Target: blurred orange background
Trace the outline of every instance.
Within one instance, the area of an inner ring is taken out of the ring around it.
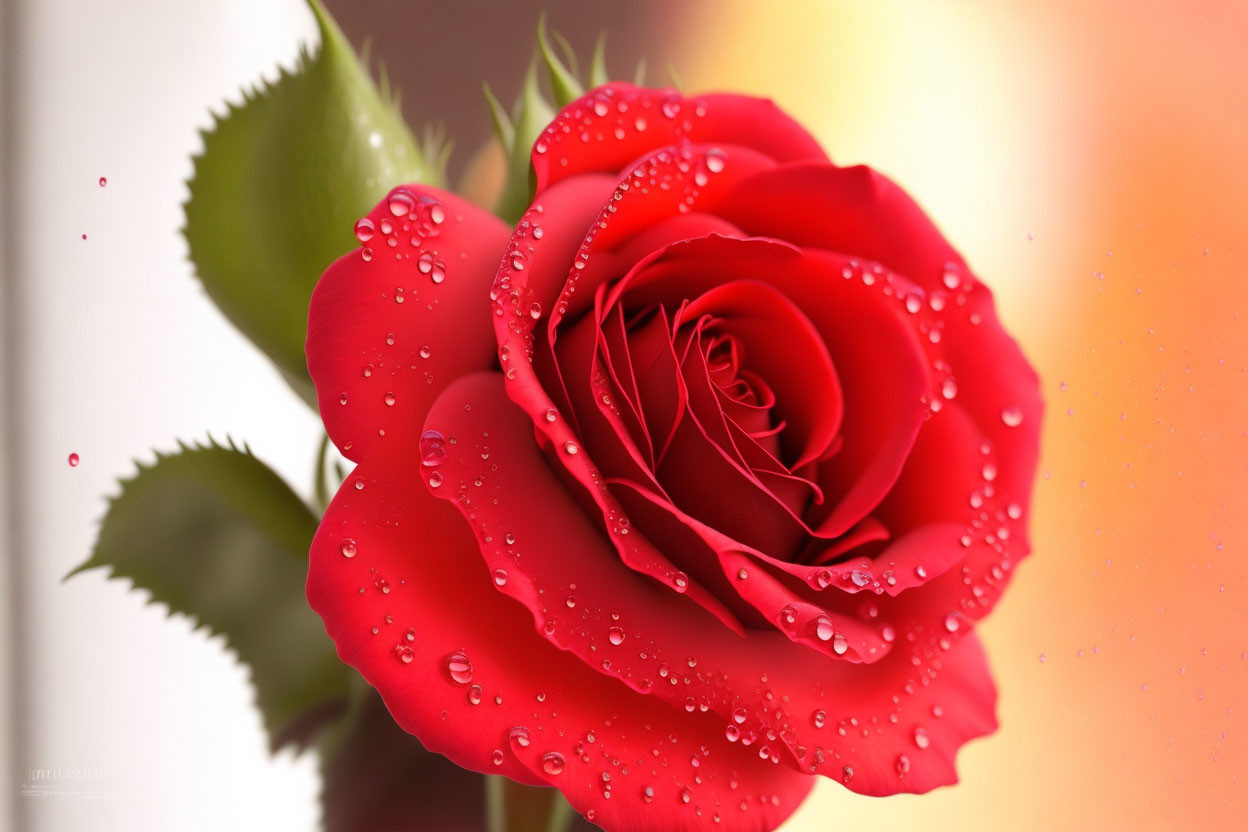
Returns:
[[[1048,407],[1033,526],[1034,553],[982,631],[999,681],[1001,731],[960,754],[961,784],[923,797],[863,798],[824,782],[784,830],[1243,829],[1248,805],[1240,785],[1248,726],[1248,567],[1243,560],[1248,482],[1248,333],[1240,319],[1248,291],[1236,254],[1248,247],[1248,5],[1240,3],[959,3],[707,2],[594,7],[557,0],[548,4],[551,22],[586,53],[598,29],[608,30],[613,74],[629,76],[637,55],[649,57],[652,84],[670,59],[687,91],[731,89],[772,97],[815,132],[838,163],[870,163],[908,188],[997,294],[1001,315],[1041,373]],[[460,8],[416,3],[426,24],[413,41],[382,26],[410,4],[330,2],[357,44],[367,36],[403,86],[409,118],[445,117],[460,141],[459,165],[489,132],[484,114],[461,103],[481,77],[510,95],[532,44],[523,34],[537,17],[532,4],[510,6],[497,32],[454,38],[454,52],[432,36],[447,26],[476,26]],[[445,80],[421,104],[432,71]]]
[[[670,60],[688,91],[731,89],[769,96],[812,129],[838,163],[871,163],[913,193],[997,295],[1001,315],[1042,375],[1048,407],[1032,529],[1034,550],[996,612],[981,626],[1000,690],[1000,732],[971,744],[958,757],[962,783],[922,797],[863,798],[825,781],[783,830],[1248,830],[1248,797],[1240,781],[1248,756],[1248,526],[1248,281],[1238,263],[1248,243],[1248,2],[843,2],[831,0],[639,0],[607,4],[572,0],[325,0],[357,47],[368,40],[398,86],[411,124],[443,120],[456,140],[456,173],[491,132],[479,84],[487,79],[505,101],[518,90],[540,8],[586,57],[599,30],[608,31],[608,61],[616,77],[631,77],[637,58],[648,57],[651,83],[662,83]],[[247,396],[223,397],[229,368],[263,361],[238,340],[196,347],[199,364],[173,367],[145,333],[106,342],[115,373],[77,377],[80,322],[117,315],[126,297],[164,298],[155,287],[177,287],[179,306],[150,305],[179,326],[214,314],[187,274],[162,272],[182,254],[171,224],[136,247],[109,199],[155,205],[172,218],[182,185],[152,158],[189,168],[186,152],[163,136],[184,136],[223,92],[204,84],[188,92],[183,73],[219,77],[223,91],[236,88],[220,52],[138,35],[144,27],[118,20],[107,64],[75,63],[100,24],[90,9],[36,16],[34,1],[24,4],[45,45],[29,76],[57,81],[39,103],[66,102],[62,121],[45,119],[27,141],[34,171],[67,170],[97,198],[81,222],[89,248],[71,223],[73,288],[27,354],[61,361],[9,405],[38,429],[63,403],[104,402],[162,426],[151,442],[251,424]],[[98,577],[61,587],[57,579],[89,544],[88,523],[65,523],[61,498],[96,501],[133,447],[117,442],[104,419],[98,432],[37,433],[22,494],[49,495],[30,529],[72,526],[79,544],[27,554],[47,603],[31,631],[114,634],[117,620],[149,629],[162,647],[47,650],[26,659],[42,692],[30,766],[107,764],[140,777],[147,771],[108,742],[131,723],[107,724],[124,686],[57,689],[60,678],[127,678],[174,655],[230,667],[236,709],[251,708],[244,674],[213,644],[177,629]],[[219,793],[238,797],[227,747],[195,740],[242,730],[264,760],[259,723],[235,726],[230,711],[196,710],[204,692],[189,684],[158,689],[151,730],[125,736],[141,752],[167,724],[221,777]],[[237,4],[202,36],[269,67],[265,16],[290,12],[258,1],[254,20]],[[266,451],[303,462],[320,427],[292,400],[303,421],[279,435],[242,434]],[[40,234],[66,231],[43,218],[65,213],[65,193],[32,176],[23,208]],[[116,80],[129,71],[152,82],[137,95]],[[27,258],[33,286],[54,258]],[[167,111],[172,133],[157,133],[148,114]],[[180,420],[151,414],[184,397]],[[63,461],[68,449],[83,451],[83,466],[72,473]],[[184,8],[152,12],[146,23],[190,15]],[[41,804],[44,830],[67,808]],[[91,702],[81,713],[57,713],[60,701]],[[52,152],[67,134],[78,149],[63,158]],[[230,71],[253,77],[248,61],[233,61]],[[132,405],[133,391],[151,386],[152,397]],[[149,386],[127,356],[152,373]],[[127,132],[137,123],[149,147]]]
[[[1248,330],[1240,319],[1248,294],[1240,252],[1248,249],[1248,7],[1243,4],[838,4],[725,4],[688,26],[676,63],[688,89],[733,88],[770,96],[814,130],[836,161],[873,164],[909,188],[997,293],[1001,314],[1041,373],[1048,407],[1033,530],[1035,552],[983,630],[999,684],[1001,731],[960,754],[961,784],[927,796],[870,800],[825,783],[785,829],[1248,829],[1242,777],[1248,726],[1248,573],[1244,503],[1248,493]]]

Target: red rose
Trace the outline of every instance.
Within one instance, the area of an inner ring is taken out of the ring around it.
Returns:
[[[923,791],[954,782],[956,749],[995,728],[995,688],[971,625],[991,609],[1027,548],[1026,523],[1042,411],[1035,374],[996,318],[990,293],[903,190],[867,167],[836,168],[806,132],[769,102],[730,94],[691,97],[612,83],[567,106],[534,144],[535,200],[514,230],[453,195],[418,186],[398,187],[367,217],[375,236],[328,268],[312,299],[307,356],[328,434],[356,467],[327,511],[313,545],[307,595],[346,660],[380,691],[397,722],[429,747],[467,768],[560,788],[575,808],[610,830],[772,829],[793,811],[820,774],[868,795]]]

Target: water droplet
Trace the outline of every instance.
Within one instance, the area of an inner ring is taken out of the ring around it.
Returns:
[[[725,733],[727,739],[731,742],[735,742],[739,740],[740,736],[740,730],[735,724],[730,724],[726,726]]]
[[[545,413],[544,418],[548,423],[552,423],[556,421],[557,417],[557,411],[553,408],[549,408]]]
[[[80,461],[80,456],[76,453],[70,453],[68,457],[68,464],[72,467],[77,467]]]
[[[625,633],[620,627],[613,627],[609,629],[608,634],[609,640],[612,645],[619,646],[625,639]]]
[[[1007,406],[1001,410],[1001,421],[1008,427],[1017,427],[1023,420],[1023,414],[1021,408],[1014,406]]]
[[[493,571],[493,581],[496,586],[501,588],[506,585],[508,577],[506,570],[500,568]]]
[[[431,355],[431,350],[429,346],[425,345],[420,347],[418,354],[423,359],[428,359]]]
[[[398,190],[391,194],[388,200],[388,206],[390,211],[393,216],[398,217],[405,216],[412,212],[415,203],[411,194],[404,190]]]
[[[920,749],[925,749],[929,747],[930,743],[930,739],[925,729],[921,727],[916,727],[914,731],[914,741],[916,746]]]
[[[823,728],[826,723],[827,713],[823,710],[816,710],[812,716],[812,722],[815,728]]]
[[[429,486],[433,488],[439,488],[443,481],[443,477],[440,471],[433,471],[430,475],[428,481]]]
[[[713,173],[718,173],[723,171],[725,166],[725,154],[720,150],[713,148],[706,152],[705,163],[708,170]]]
[[[396,398],[393,393],[388,392],[384,395],[383,400],[386,406],[392,406],[396,403]]]
[[[99,187],[104,188],[107,184],[107,178],[102,176],[98,180]]]
[[[362,217],[356,221],[354,228],[355,236],[361,243],[365,243],[372,239],[375,234],[375,226],[371,219],[367,217]]]
[[[496,766],[501,766],[504,761],[504,752],[500,749],[495,749],[491,755],[491,762]]]
[[[446,461],[447,455],[444,436],[436,430],[427,430],[421,436],[419,442],[419,449],[422,467],[436,467],[441,465]]]
[[[468,702],[472,705],[476,705],[481,702],[483,694],[482,688],[477,685],[472,685],[469,690],[467,696]]]
[[[815,632],[818,639],[826,642],[833,638],[835,631],[829,619],[825,616],[820,615],[815,623]]]
[[[895,766],[897,772],[900,777],[904,777],[910,770],[910,760],[906,755],[902,754],[896,758]]]
[[[561,753],[552,751],[545,754],[542,758],[542,768],[545,773],[552,776],[556,776],[562,773],[565,767],[565,759]]]
[[[688,576],[683,572],[676,572],[673,578],[674,587],[678,592],[682,593],[687,590],[689,582]]]
[[[473,671],[472,665],[465,654],[457,652],[447,657],[446,662],[446,667],[451,680],[458,684],[467,684],[472,681]]]
[[[535,320],[540,319],[542,312],[541,305],[537,302],[533,302],[529,308],[529,316]]]
[[[681,803],[686,804],[690,802],[692,797],[691,792],[688,787],[684,787],[681,791],[679,796]]]
[[[579,448],[574,442],[570,441],[566,441],[564,444],[564,448],[565,452],[569,455],[575,455],[579,452]]]
[[[743,708],[738,708],[733,711],[732,717],[735,723],[739,725],[744,723],[747,718],[747,711]]]
[[[944,625],[946,630],[951,633],[956,632],[960,626],[960,621],[957,613],[950,613],[945,616]]]
[[[852,781],[854,774],[854,769],[849,765],[844,765],[842,772],[842,782],[846,784]]]
[[[531,735],[528,729],[522,726],[517,726],[510,729],[508,737],[513,746],[521,748],[527,748],[531,742]]]
[[[342,541],[340,547],[341,552],[344,557],[349,558],[354,558],[358,551],[356,542],[352,539],[348,538]]]
[[[653,802],[655,792],[653,786],[648,785],[643,790],[643,800],[645,803],[649,803]]]
[[[849,643],[847,637],[840,633],[835,633],[832,641],[834,654],[843,655],[849,650]]]

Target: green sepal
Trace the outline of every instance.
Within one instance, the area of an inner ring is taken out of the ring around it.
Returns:
[[[583,95],[584,90],[572,71],[568,69],[551,49],[545,32],[545,13],[540,14],[537,32],[539,51],[545,63],[556,105],[561,108]]]

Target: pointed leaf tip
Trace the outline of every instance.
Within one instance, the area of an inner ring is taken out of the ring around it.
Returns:
[[[555,101],[558,107],[564,106],[580,97],[584,91],[579,82],[550,47],[546,34],[546,16],[544,12],[539,17],[537,35],[539,50],[547,69]]]
[[[600,32],[596,42],[590,65],[588,81],[591,88],[595,88],[607,84],[609,79],[605,58],[606,30]]]

